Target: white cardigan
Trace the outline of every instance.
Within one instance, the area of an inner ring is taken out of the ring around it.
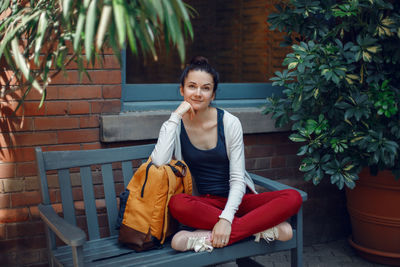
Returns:
[[[250,190],[256,193],[253,181],[245,169],[244,145],[242,128],[239,119],[230,113],[224,110],[223,122],[227,154],[230,164],[230,188],[227,202],[223,211],[219,217],[227,220],[232,223],[235,214],[241,202],[246,190],[246,184]],[[170,162],[173,156],[178,160],[184,160],[182,157],[180,140],[181,118],[178,114],[173,112],[168,120],[163,123],[159,135],[157,143],[151,155],[152,162],[157,166],[161,166]],[[195,195],[197,191],[196,188],[194,188]]]

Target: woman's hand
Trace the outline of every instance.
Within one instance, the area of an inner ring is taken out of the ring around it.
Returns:
[[[212,231],[212,246],[217,248],[221,248],[227,245],[228,244],[231,232],[231,223],[225,219],[221,218],[215,225]]]
[[[189,102],[185,101],[183,101],[175,111],[175,113],[179,114],[182,118],[187,112],[189,115],[190,120],[192,120],[195,114],[195,112],[193,108]]]

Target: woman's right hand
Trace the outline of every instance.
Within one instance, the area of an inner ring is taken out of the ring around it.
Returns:
[[[179,114],[182,118],[187,112],[189,115],[190,120],[192,120],[195,114],[195,112],[193,108],[189,102],[185,101],[183,101],[178,107],[175,111],[175,113]]]

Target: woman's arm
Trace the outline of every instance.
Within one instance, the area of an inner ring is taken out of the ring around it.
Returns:
[[[229,179],[230,187],[228,200],[223,211],[219,217],[225,219],[231,223],[238,208],[241,202],[246,190],[246,184],[244,179],[245,171],[245,163],[244,150],[243,133],[241,125],[239,120],[231,114],[231,120],[228,126],[227,124],[225,135],[226,137],[226,142],[230,166],[230,181]]]
[[[194,113],[192,106],[187,102],[183,101],[177,109],[173,112],[168,120],[164,122],[160,130],[159,136],[155,147],[151,155],[152,162],[157,166],[160,166],[168,163],[171,161],[174,150],[177,127],[179,127],[181,122],[182,116],[189,112],[190,119],[193,117]]]
[[[219,217],[220,219],[213,228],[212,235],[212,243],[214,247],[225,247],[229,241],[231,230],[231,225],[235,214],[241,202],[246,189],[246,186],[244,178],[245,168],[244,151],[243,134],[241,125],[239,120],[228,113],[232,117],[228,121],[226,127],[224,127],[225,131],[226,143],[228,156],[230,163],[230,188],[227,202],[223,211]]]
[[[151,155],[152,162],[157,166],[160,166],[168,163],[171,161],[174,149],[176,132],[178,126],[180,125],[181,117],[178,113],[173,112],[168,120],[164,122],[160,130],[159,136],[155,147]]]

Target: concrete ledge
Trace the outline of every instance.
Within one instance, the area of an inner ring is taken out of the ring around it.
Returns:
[[[115,142],[140,140],[157,139],[160,128],[163,122],[169,118],[171,111],[169,110],[162,110],[158,111],[147,111],[122,113],[117,115],[104,115],[100,117],[100,122],[101,128],[100,137],[102,142]],[[242,124],[244,134],[249,134],[275,132],[281,132],[290,130],[290,127],[276,129],[270,115],[263,115],[260,108],[227,108],[227,110],[239,118]]]

